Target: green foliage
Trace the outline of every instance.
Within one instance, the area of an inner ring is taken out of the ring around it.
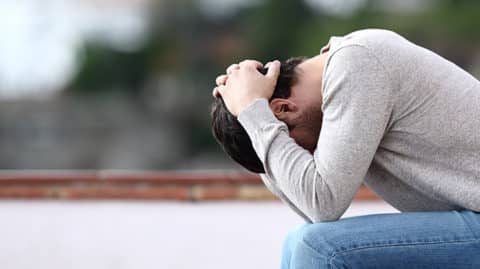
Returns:
[[[145,74],[148,72],[146,64],[145,52],[143,51],[132,53],[127,53],[115,51],[95,44],[90,44],[84,47],[83,61],[79,72],[71,87],[71,91],[85,92],[83,93],[106,91],[116,91],[133,92],[140,89],[145,78]]]
[[[313,13],[306,5],[303,1],[293,0],[284,0],[280,1],[272,0],[268,0],[261,5],[253,9],[238,22],[242,25],[242,34],[246,37],[251,48],[250,52],[252,57],[256,58],[262,61],[267,61],[288,56],[295,52],[299,42],[302,42],[299,34],[301,31],[313,17]]]

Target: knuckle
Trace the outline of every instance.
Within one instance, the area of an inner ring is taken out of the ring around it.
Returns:
[[[231,72],[230,76],[234,76],[238,74],[241,70],[239,69],[233,69]]]
[[[259,62],[251,59],[245,59],[247,60],[243,60],[240,64],[242,66],[256,66],[258,63]]]
[[[232,65],[231,65],[227,68],[226,73],[229,74],[233,71],[241,68],[240,67],[238,64],[234,64]]]
[[[230,69],[234,69],[238,67],[240,65],[236,64],[230,64],[232,65],[228,66],[227,70]]]

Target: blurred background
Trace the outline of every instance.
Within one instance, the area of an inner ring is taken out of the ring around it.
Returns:
[[[1,169],[222,169],[239,168],[223,154],[211,135],[209,110],[214,79],[230,64],[250,57],[264,62],[296,55],[314,56],[332,35],[342,35],[361,28],[387,28],[398,32],[414,42],[431,49],[480,77],[480,19],[480,2],[472,0],[303,0],[115,0],[43,0],[3,0],[0,4],[0,163]]]
[[[363,28],[386,28],[397,32],[414,42],[438,53],[480,78],[480,1],[472,0],[129,0],[1,0],[0,6],[0,168],[10,184],[17,184],[11,175],[28,170],[34,179],[39,169],[67,171],[59,177],[69,178],[69,171],[94,170],[146,171],[243,171],[221,151],[211,135],[209,114],[215,77],[223,72],[228,65],[250,57],[264,62],[299,55],[314,56],[331,36],[338,36]],[[244,202],[190,203],[143,201],[132,203],[121,200],[71,202],[52,200],[5,200],[0,203],[0,267],[5,268],[173,268],[278,268],[281,240],[288,230],[302,221],[279,202]],[[379,201],[354,205],[347,215],[396,211]],[[3,197],[35,197],[36,192],[30,191],[21,195],[3,185]],[[46,196],[57,198],[71,197],[51,188]],[[124,198],[117,195],[105,195],[111,198]],[[96,197],[87,193],[84,197]]]

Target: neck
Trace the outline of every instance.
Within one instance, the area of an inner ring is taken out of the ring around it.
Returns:
[[[322,94],[322,85],[323,73],[325,66],[328,52],[326,52],[315,56],[307,60],[301,64],[302,73],[302,77],[308,81],[310,85],[310,89],[317,91],[315,94]]]

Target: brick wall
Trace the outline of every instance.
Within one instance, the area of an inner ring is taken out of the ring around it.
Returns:
[[[0,199],[132,199],[155,200],[198,201],[227,200],[272,200],[276,199],[265,187],[257,175],[241,172],[168,172],[92,171],[5,171],[0,173]],[[379,198],[366,188],[362,186],[354,199],[361,200],[375,200]]]

